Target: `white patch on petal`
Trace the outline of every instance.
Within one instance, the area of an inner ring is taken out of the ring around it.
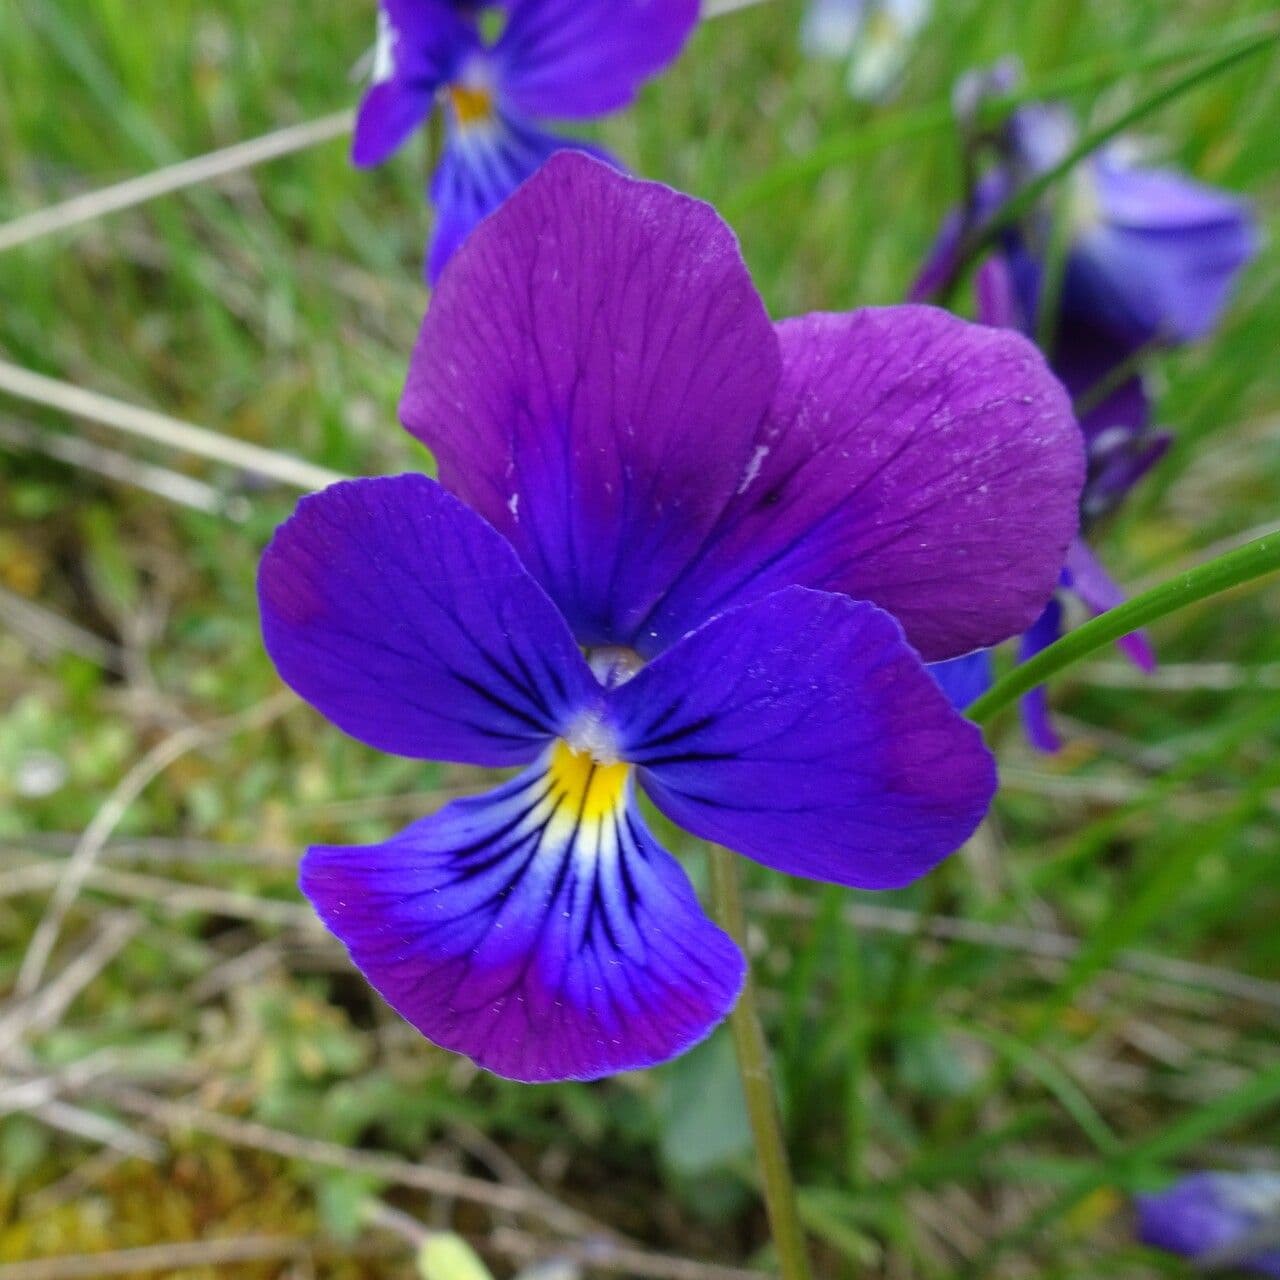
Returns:
[[[396,71],[395,56],[395,47],[400,36],[385,11],[380,8],[378,12],[378,27],[371,78],[373,84],[380,84],[392,78]]]
[[[741,496],[758,477],[761,471],[763,463],[770,451],[770,447],[766,445],[758,445],[754,451],[745,469],[743,478],[737,489],[736,493]]]

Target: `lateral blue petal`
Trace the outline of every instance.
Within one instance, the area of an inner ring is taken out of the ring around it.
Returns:
[[[456,802],[381,845],[353,848],[313,847],[303,861],[300,884],[328,927],[343,941],[355,963],[387,1002],[429,1039],[504,1077],[526,1081],[588,1079],[661,1063],[704,1037],[732,1006],[744,977],[744,962],[733,942],[704,916],[681,866],[653,839],[636,808],[630,783],[593,794],[591,777],[555,766],[556,747],[543,761],[489,795]]]
[[[556,608],[519,562],[513,550],[484,520],[423,475],[343,482],[303,500],[264,553],[258,579],[264,643],[285,682],[347,733],[378,749],[406,756],[492,765],[527,763],[599,696],[598,686]]]
[[[993,683],[991,650],[981,649],[960,657],[929,665],[927,669],[941,688],[954,708],[963,711],[987,691]]]
[[[897,620],[875,606],[834,594],[790,587],[754,604],[729,611],[689,634],[613,693],[610,707],[621,754],[639,767],[639,778],[659,808],[686,828],[787,873],[864,888],[900,887],[925,873],[971,835],[990,803],[995,787],[994,764],[977,728],[954,710],[906,641]]]

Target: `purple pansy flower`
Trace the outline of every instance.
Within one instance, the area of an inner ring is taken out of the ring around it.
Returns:
[[[1074,529],[1083,461],[1067,398],[1030,342],[929,308],[901,307],[770,323],[729,230],[709,206],[568,152],[553,159],[470,238],[440,279],[414,354],[401,416],[438,457],[440,483],[415,475],[344,483],[304,500],[265,553],[259,581],[265,643],[285,681],[341,728],[374,747],[407,756],[522,769],[490,794],[453,803],[380,846],[310,849],[301,886],[374,987],[429,1039],[517,1080],[586,1079],[663,1061],[705,1036],[734,1003],[745,967],[733,943],[703,915],[681,866],[655,841],[636,801],[639,789],[680,826],[786,873],[870,889],[904,885],[926,872],[973,831],[994,791],[993,763],[974,728],[950,708],[916,654],[942,659],[1021,631],[1044,605]]]
[[[1115,144],[1082,163],[1068,179],[1068,242],[1052,332],[1051,364],[1077,405],[1087,450],[1088,474],[1082,499],[1081,531],[1068,556],[1060,586],[1094,615],[1117,606],[1125,597],[1083,539],[1094,523],[1114,509],[1166,451],[1172,437],[1152,427],[1150,397],[1134,359],[1149,347],[1189,342],[1206,334],[1217,321],[1240,270],[1257,251],[1257,233],[1246,202],[1174,173],[1135,165],[1123,144]],[[1021,185],[1059,163],[1078,139],[1076,124],[1064,108],[1050,104],[1030,104],[1013,111],[995,139],[999,163],[976,183],[969,208],[950,215],[911,293],[914,299],[928,299],[954,273],[965,230],[980,225]],[[976,276],[979,320],[1033,335],[1038,332],[1046,255],[1059,205],[1050,199],[1023,224],[1006,231]],[[982,98],[1012,91],[1018,78],[1016,67],[1006,63],[967,79],[956,88],[957,112],[968,129],[975,128]],[[1060,744],[1048,716],[1045,690],[1039,688],[1023,699],[1024,722],[1031,742],[1042,750],[1056,751]],[[1061,637],[1065,602],[1057,597],[1021,640],[1020,655],[1024,660]],[[1155,664],[1146,638],[1138,633],[1121,641],[1122,650],[1145,671]],[[966,694],[979,668],[974,660],[958,689]]]
[[[1233,1267],[1280,1279],[1280,1174],[1269,1172],[1227,1173],[1202,1172],[1188,1175],[1160,1194],[1137,1197],[1138,1235],[1143,1243],[1196,1260],[1199,1264],[1225,1270]]]
[[[698,21],[697,0],[379,0],[379,30],[372,80],[357,115],[352,160],[361,167],[382,163],[442,102],[445,122],[445,145],[430,190],[437,219],[427,259],[427,277],[434,282],[448,259],[478,222],[495,209],[552,154],[563,148],[578,148],[609,159],[589,144],[548,132],[539,123],[547,119],[585,119],[611,112],[631,102],[642,83],[673,61]],[[496,41],[486,42],[478,22],[491,9],[504,25]]]

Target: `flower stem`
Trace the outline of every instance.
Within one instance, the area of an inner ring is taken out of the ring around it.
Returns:
[[[755,986],[749,963],[743,990],[729,1020],[761,1177],[766,1207],[782,1280],[811,1280],[808,1256],[770,1071],[768,1050],[759,1014]],[[745,922],[736,854],[709,843],[712,898],[717,919],[746,955]]]

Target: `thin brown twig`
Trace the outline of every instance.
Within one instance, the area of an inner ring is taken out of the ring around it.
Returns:
[[[222,178],[345,135],[352,127],[354,112],[346,110],[285,128],[146,173],[120,183],[83,194],[0,225],[0,252],[194,185]]]
[[[68,963],[54,979],[24,1001],[14,1002],[0,1017],[0,1060],[7,1056],[11,1047],[33,1031],[38,1032],[56,1024],[79,993],[96,978],[137,933],[143,922],[135,915],[123,912],[111,912],[100,922],[97,935],[81,953]]]
[[[251,508],[244,495],[225,495],[212,485],[164,467],[142,461],[77,435],[34,427],[19,422],[0,420],[0,446],[38,453],[69,465],[142,490],[184,507],[241,522],[248,518]]]
[[[1190,986],[1280,1009],[1280,984],[1230,970],[1128,949],[1117,954],[1113,967],[1138,975],[1180,985]],[[935,915],[925,922],[924,935],[932,939],[1012,950],[1047,959],[1069,961],[1080,951],[1080,939],[1063,933]],[[853,926],[910,936],[921,927],[918,912],[858,901],[848,904],[844,918]],[[811,920],[817,914],[817,904],[805,897],[780,890],[748,895],[748,906],[762,913]]]
[[[124,658],[120,647],[37,603],[26,599],[0,587],[0,623],[10,628],[40,654],[47,656],[71,653],[117,674],[123,674]]]
[[[159,412],[136,405],[0,360],[0,391],[27,402],[36,403],[137,436],[166,448],[177,450],[306,491],[321,489],[344,478],[341,474],[289,455],[218,433]]]
[[[554,1259],[564,1259],[591,1269],[644,1277],[648,1280],[761,1280],[766,1274],[759,1271],[649,1252],[605,1241],[593,1240],[551,1244],[513,1228],[499,1227],[482,1246],[509,1258],[525,1262]]]
[[[478,1248],[524,1262],[562,1260],[604,1271],[621,1272],[646,1280],[761,1280],[761,1272],[649,1251],[603,1239],[553,1244],[511,1227],[496,1228],[491,1235],[473,1241]],[[410,1215],[374,1198],[363,1205],[362,1216],[369,1225],[388,1231],[415,1248],[420,1248],[435,1233]]]
[[[85,872],[84,887],[105,894],[155,906],[169,913],[197,912],[253,921],[263,925],[297,929],[321,935],[315,912],[298,902],[278,900],[140,873],[95,866]],[[17,891],[27,892],[57,884],[65,868],[51,862],[18,869],[13,873]],[[0,891],[9,887],[0,884]]]
[[[189,751],[269,723],[296,703],[292,694],[283,691],[244,711],[209,724],[181,729],[160,742],[127,773],[95,815],[68,860],[58,884],[27,949],[14,987],[17,998],[30,997],[40,982],[66,916],[108,838],[133,803],[154,778]]]
[[[384,1254],[401,1250],[369,1242],[348,1244],[333,1240],[278,1236],[249,1236],[243,1237],[160,1244],[122,1250],[44,1258],[0,1266],[0,1280],[96,1280],[100,1277],[154,1273],[171,1276],[176,1272],[195,1268],[230,1267],[245,1263],[279,1261],[322,1255]]]
[[[187,1103],[169,1100],[132,1086],[97,1079],[86,1084],[84,1091],[126,1112],[172,1128],[199,1132],[230,1144],[267,1151],[282,1157],[337,1168],[438,1195],[452,1196],[490,1207],[535,1218],[556,1230],[574,1236],[610,1233],[587,1215],[565,1205],[544,1191],[508,1186],[379,1153],[357,1150],[318,1139],[304,1137],[250,1121],[242,1120]]]

